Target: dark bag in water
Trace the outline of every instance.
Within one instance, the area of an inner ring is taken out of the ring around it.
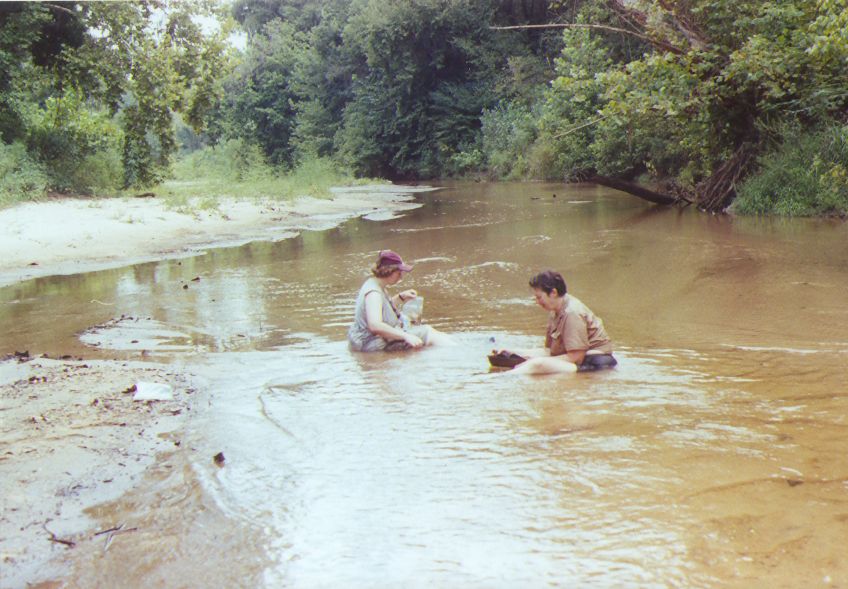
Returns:
[[[496,354],[492,354],[487,357],[491,365],[497,367],[512,368],[526,361],[526,358],[517,354],[502,351]]]

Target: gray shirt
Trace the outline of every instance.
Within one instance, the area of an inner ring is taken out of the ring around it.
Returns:
[[[384,338],[373,333],[368,329],[365,297],[372,292],[378,292],[382,298],[382,320],[387,324],[393,327],[403,328],[402,320],[400,314],[393,305],[389,297],[376,278],[372,277],[365,281],[360,289],[356,299],[354,321],[348,331],[348,339],[352,350],[366,352],[383,350],[388,343]]]

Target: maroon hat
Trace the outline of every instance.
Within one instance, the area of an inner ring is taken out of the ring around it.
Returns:
[[[399,254],[391,250],[381,250],[378,257],[377,267],[390,266],[398,266],[398,269],[404,272],[409,272],[414,268],[410,265],[405,264]]]

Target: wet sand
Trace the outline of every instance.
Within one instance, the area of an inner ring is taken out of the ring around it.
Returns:
[[[173,454],[199,451],[182,447],[181,430],[196,404],[204,398],[203,384],[178,362],[159,363],[143,349],[156,343],[140,341],[134,354],[94,352],[95,361],[78,355],[48,358],[39,350],[0,349],[0,438],[3,448],[0,458],[0,587],[64,586],[58,581],[80,554],[98,554],[120,535],[146,533],[123,522],[114,522],[116,530],[96,529],[86,510],[117,499],[134,488],[152,470],[171,468]],[[205,248],[241,244],[249,241],[286,239],[303,230],[329,228],[358,215],[375,220],[391,219],[396,211],[417,207],[413,195],[428,188],[382,186],[337,189],[331,199],[302,198],[289,203],[233,201],[224,203],[217,211],[187,214],[170,211],[157,199],[59,200],[28,204],[0,211],[0,224],[5,230],[0,239],[0,287],[42,276],[77,273],[147,261],[194,255]],[[164,383],[172,387],[173,400],[137,401],[132,387],[140,382]],[[212,455],[191,460],[214,460]]]
[[[0,364],[0,413],[3,417],[0,432],[4,450],[0,456],[0,478],[3,488],[0,521],[0,587],[21,587],[62,573],[64,557],[87,543],[108,541],[110,533],[90,528],[91,522],[84,513],[85,508],[117,498],[137,484],[162,453],[172,452],[181,445],[179,430],[192,411],[192,405],[199,389],[192,376],[176,367],[151,362],[36,358],[26,356],[8,358]],[[173,389],[173,401],[136,401],[132,387],[140,382],[166,383]]]

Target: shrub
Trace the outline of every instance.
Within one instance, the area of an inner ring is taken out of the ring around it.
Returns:
[[[84,157],[83,161],[70,173],[69,182],[71,189],[76,193],[95,196],[111,196],[120,190],[124,175],[121,154],[115,147],[107,149],[102,149]]]
[[[260,146],[241,139],[232,139],[218,145],[200,149],[178,159],[173,168],[173,175],[176,180],[185,181],[214,180],[235,182],[254,181],[274,176],[274,170],[266,161]]]
[[[177,208],[191,208],[188,199],[196,197],[206,198],[203,207],[214,208],[209,198],[228,197],[279,198],[285,199],[305,195],[320,197],[329,196],[329,187],[353,183],[353,175],[328,158],[309,158],[302,161],[288,173],[267,163],[260,147],[240,139],[232,139],[218,146],[205,148],[191,153],[178,160],[173,167],[173,179],[161,185]]]
[[[48,181],[46,174],[39,164],[29,157],[23,144],[17,143],[9,145],[0,143],[0,207],[5,207],[20,202],[32,200],[42,197],[46,193]]]
[[[49,184],[52,189],[62,192],[89,194],[111,190],[123,183],[123,168],[120,155],[122,135],[118,127],[108,114],[90,108],[79,93],[69,89],[63,96],[47,98],[43,107],[33,107],[28,111],[29,125],[28,147],[31,153],[39,159],[49,179]]]
[[[784,140],[772,151],[761,158],[759,172],[747,179],[738,189],[738,196],[732,207],[732,211],[742,214],[771,214],[787,216],[848,215],[848,127],[833,124],[822,128],[805,132],[799,131],[796,125],[786,126],[781,133]]]
[[[512,178],[527,175],[526,155],[537,134],[535,118],[528,107],[518,103],[507,103],[484,111],[482,117],[482,146],[487,158],[488,168],[497,178]]]
[[[300,162],[284,179],[284,188],[282,196],[286,197],[307,196],[323,197],[329,195],[329,188],[351,182],[354,176],[340,167],[328,158],[312,158]]]

